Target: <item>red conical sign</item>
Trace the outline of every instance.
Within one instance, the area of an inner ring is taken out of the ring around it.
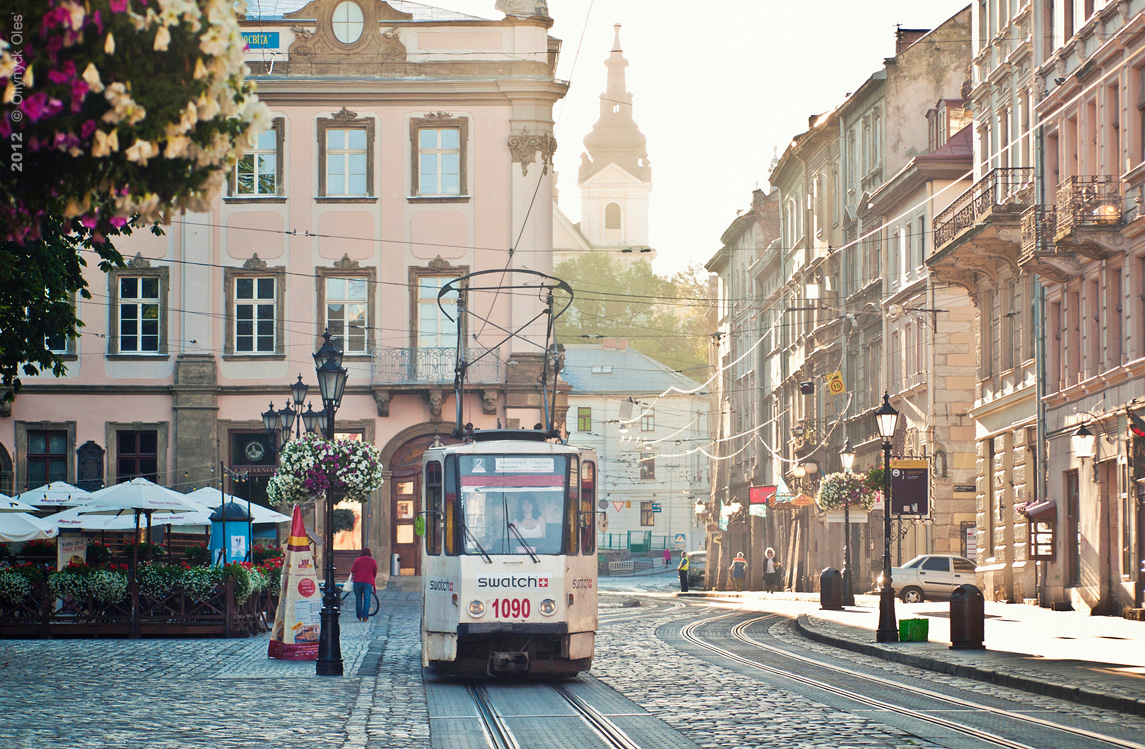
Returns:
[[[280,596],[268,651],[268,657],[291,660],[313,660],[317,658],[322,603],[315,562],[303,521],[300,506],[294,505],[290,535],[285,545],[285,554],[281,572]]]

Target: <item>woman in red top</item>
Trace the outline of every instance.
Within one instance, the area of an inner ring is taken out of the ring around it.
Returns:
[[[355,559],[351,569],[351,575],[356,602],[356,611],[358,620],[362,622],[368,621],[369,605],[370,594],[376,590],[377,565],[369,548],[363,546],[359,557]]]

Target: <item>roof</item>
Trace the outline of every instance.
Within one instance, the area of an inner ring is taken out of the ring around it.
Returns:
[[[413,22],[440,21],[456,21],[495,20],[476,16],[468,15],[407,0],[388,0],[388,4],[396,11],[411,14]],[[257,19],[270,20],[282,19],[286,14],[303,9],[312,0],[247,0],[247,20]]]
[[[660,394],[672,387],[690,391],[700,387],[700,383],[671,370],[649,357],[631,348],[612,348],[596,345],[568,345],[565,350],[565,364],[560,376],[572,386],[571,396],[601,394]],[[707,395],[707,390],[697,390],[696,395]]]

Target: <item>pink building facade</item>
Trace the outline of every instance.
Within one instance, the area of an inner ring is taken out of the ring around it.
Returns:
[[[76,301],[84,327],[77,341],[53,341],[69,362],[66,377],[30,377],[0,424],[0,492],[19,492],[57,478],[96,487],[144,474],[179,491],[217,485],[229,471],[246,471],[253,479],[233,489],[261,499],[282,438],[267,435],[261,416],[269,403],[282,410],[298,377],[311,385],[309,403],[320,410],[312,357],[325,327],[342,340],[349,377],[335,432],[368,440],[382,451],[387,481],[375,498],[357,512],[353,531],[339,535],[347,556],[366,544],[379,556],[398,553],[402,575],[420,572],[413,524],[419,509],[419,456],[436,434],[448,438],[456,410],[453,386],[457,329],[436,303],[440,286],[473,271],[552,268],[552,109],[568,86],[554,77],[560,42],[547,34],[553,22],[537,2],[493,21],[396,0],[282,0],[272,15],[248,16],[242,24],[258,94],[272,112],[272,124],[228,175],[228,188],[209,213],[176,215],[160,237],[144,231],[116,243],[129,266],[104,275],[90,257],[87,278],[93,299]],[[521,337],[504,339],[541,310],[535,296],[510,293],[470,297],[476,312],[462,327],[467,350],[496,350],[471,369],[460,410],[476,428],[530,426],[541,420],[539,373],[545,329],[534,322]]]

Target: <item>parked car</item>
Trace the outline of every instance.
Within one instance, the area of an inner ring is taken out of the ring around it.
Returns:
[[[688,553],[689,562],[688,581],[690,587],[703,588],[706,569],[707,555],[707,551],[698,551]]]
[[[891,572],[893,587],[904,603],[916,603],[931,599],[948,599],[955,588],[967,583],[977,585],[976,565],[973,561],[960,556],[946,555],[919,555],[901,567],[892,567]],[[879,589],[882,589],[883,577],[880,573],[878,580]]]

